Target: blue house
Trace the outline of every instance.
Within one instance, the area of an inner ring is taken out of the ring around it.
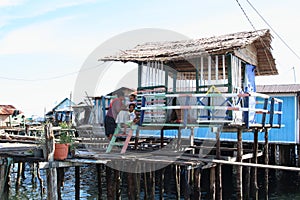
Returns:
[[[73,112],[72,107],[73,106],[76,104],[69,99],[70,98],[66,98],[63,100],[58,104],[50,111],[46,114],[46,118],[54,118],[56,122],[71,122],[72,120],[72,116]]]

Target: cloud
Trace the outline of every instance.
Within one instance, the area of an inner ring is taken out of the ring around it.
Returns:
[[[22,0],[1,0],[0,3],[0,8],[2,7],[17,6],[22,4],[26,1]]]
[[[89,52],[91,47],[84,42],[84,38],[80,37],[80,35],[73,31],[78,27],[73,28],[74,22],[76,20],[76,16],[70,16],[51,20],[45,21],[38,23],[32,24],[28,26],[16,29],[10,32],[0,40],[0,55],[26,54],[39,53],[49,53],[74,55],[77,56],[83,53],[84,55]],[[81,43],[79,49],[78,47],[79,43]],[[90,41],[93,38],[89,38]]]

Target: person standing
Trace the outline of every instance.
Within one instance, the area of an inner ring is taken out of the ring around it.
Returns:
[[[116,126],[117,128],[116,119],[120,111],[126,109],[125,105],[123,104],[124,98],[125,100],[124,93],[121,91],[120,90],[117,94],[117,98],[113,99],[113,100],[110,104],[108,111],[105,117],[105,125],[104,123],[105,130],[105,134],[108,138],[110,140],[115,131]]]

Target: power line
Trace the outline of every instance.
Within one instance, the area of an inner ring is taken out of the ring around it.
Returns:
[[[246,0],[248,3],[252,8],[259,16],[267,25],[274,33],[282,42],[300,61],[300,56],[286,43],[283,39],[272,27],[264,18],[258,11],[249,1],[250,0]],[[239,1],[237,0],[236,0],[237,2]]]
[[[104,62],[99,64],[98,64],[92,67],[86,68],[85,69],[72,72],[63,74],[50,77],[46,78],[32,79],[16,78],[0,76],[0,80],[1,79],[12,81],[21,81],[30,82],[45,81],[57,79],[62,78],[68,76],[75,75],[73,74],[78,74],[78,73],[90,70],[97,68],[104,64]]]

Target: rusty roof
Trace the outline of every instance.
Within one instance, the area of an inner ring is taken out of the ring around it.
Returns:
[[[257,85],[256,87],[256,91],[260,93],[299,93],[300,91],[300,84],[281,84],[277,85]]]
[[[247,51],[252,51],[247,48],[251,45],[255,48],[251,54],[255,54],[257,61],[257,75],[277,75],[278,73],[273,56],[271,52],[272,48],[271,45],[272,37],[268,29],[262,29],[262,30],[234,33],[225,35],[206,38],[177,41],[154,42],[150,42],[138,45],[132,49],[119,52],[117,54],[102,58],[99,60],[108,61],[137,62],[135,63],[143,62],[158,61],[166,64],[171,63],[173,64],[177,62],[177,64],[181,63],[186,60],[198,57],[206,53],[213,55],[231,53],[235,54],[238,51],[244,49]]]
[[[10,105],[0,105],[0,115],[12,115],[15,109],[16,111],[16,109],[14,106]]]

